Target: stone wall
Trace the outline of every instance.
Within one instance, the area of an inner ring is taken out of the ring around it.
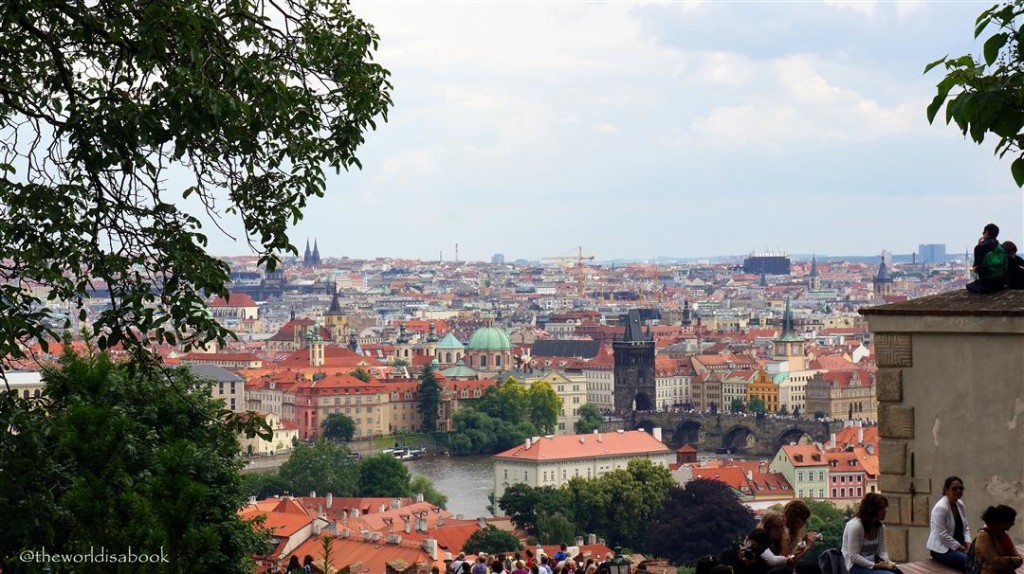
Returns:
[[[1024,396],[1024,291],[1005,292],[987,297],[960,291],[862,310],[873,332],[877,364],[876,393],[878,401],[880,490],[890,501],[886,532],[890,554],[895,561],[925,560],[931,508],[942,495],[943,480],[954,474],[965,480],[968,523],[974,533],[981,527],[980,514],[988,505],[1007,504],[1024,513]],[[1024,536],[1021,521],[1010,534],[1019,542]]]

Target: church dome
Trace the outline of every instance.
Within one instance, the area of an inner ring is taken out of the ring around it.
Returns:
[[[496,327],[491,326],[478,329],[472,334],[468,341],[467,348],[470,351],[509,351],[512,347],[510,339],[503,329]]]

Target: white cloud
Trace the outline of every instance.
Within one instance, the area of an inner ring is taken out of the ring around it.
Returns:
[[[847,9],[862,13],[863,14],[869,16],[873,16],[877,4],[877,0],[825,0],[825,4],[835,6],[843,9]]]

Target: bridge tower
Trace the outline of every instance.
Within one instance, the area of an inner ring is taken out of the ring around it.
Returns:
[[[624,340],[613,341],[614,367],[614,408],[616,413],[622,415],[635,411],[648,411],[656,409],[655,352],[654,340],[649,330],[645,333],[642,328],[639,310],[634,309],[629,311]]]

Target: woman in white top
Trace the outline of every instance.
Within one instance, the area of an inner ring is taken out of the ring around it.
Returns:
[[[847,523],[843,535],[842,551],[849,574],[871,574],[870,571],[885,571],[899,573],[897,566],[889,558],[886,548],[883,522],[887,513],[888,502],[885,497],[877,493],[869,493],[862,500],[856,516]]]
[[[958,477],[952,476],[945,480],[943,488],[943,496],[932,509],[930,519],[930,532],[927,545],[933,559],[940,563],[960,571],[966,571],[966,553],[971,540],[964,503],[961,499],[964,491],[963,481]]]

